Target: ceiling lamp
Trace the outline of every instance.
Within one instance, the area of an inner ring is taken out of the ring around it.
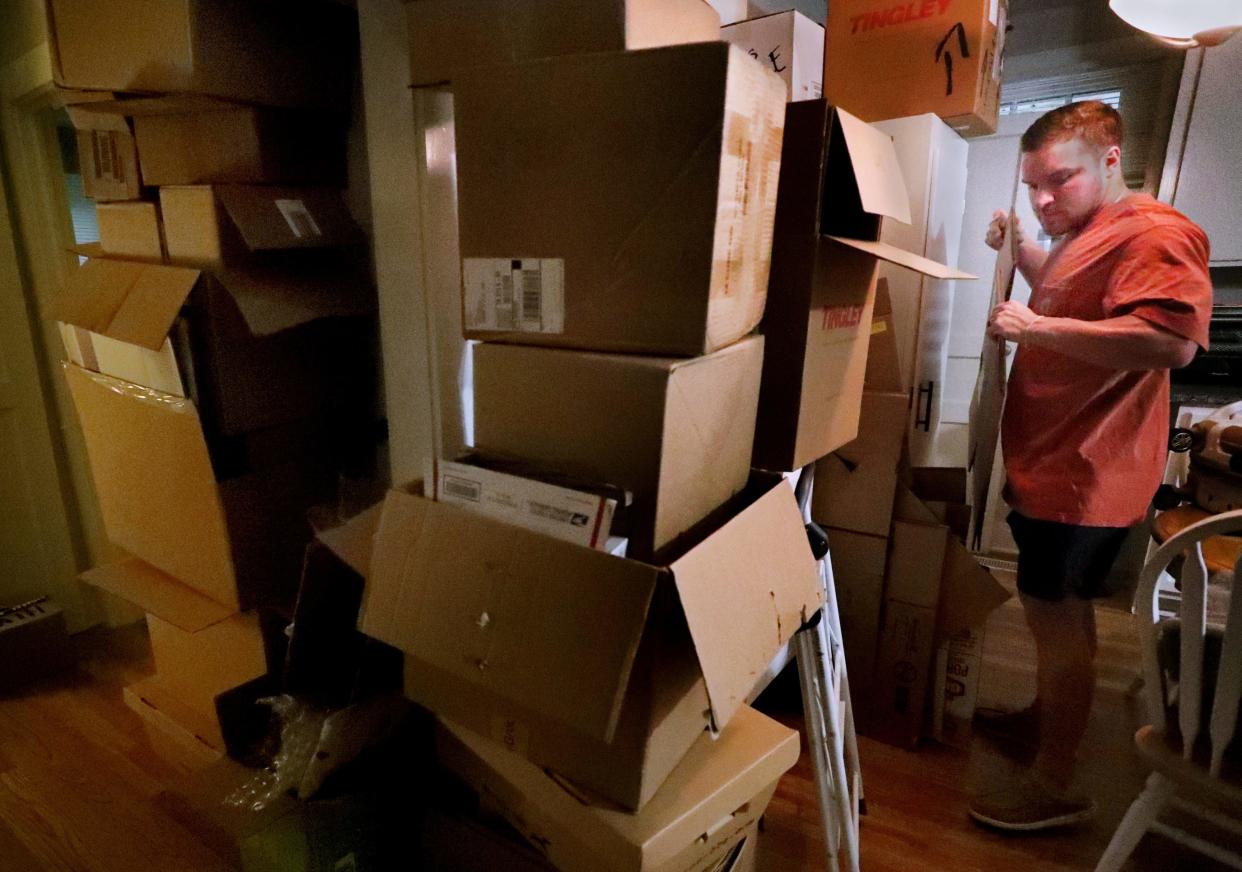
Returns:
[[[1109,5],[1113,12],[1129,24],[1154,36],[1169,45],[1180,48],[1218,45],[1242,28],[1242,0],[1110,0]]]

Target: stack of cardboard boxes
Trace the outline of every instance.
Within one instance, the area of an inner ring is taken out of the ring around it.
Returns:
[[[387,495],[370,541],[361,631],[406,652],[405,694],[440,716],[439,758],[558,868],[569,870],[739,869],[778,779],[798,759],[798,735],[746,706],[759,672],[822,601],[817,572],[792,493],[779,476],[750,477],[764,340],[754,334],[765,308],[787,86],[744,52],[719,40],[719,18],[702,0],[655,3],[615,0],[603,15],[598,2],[505,3],[473,17],[456,2],[416,0],[408,5],[414,84],[449,82],[454,96],[464,331],[473,346],[475,454],[450,477]],[[470,495],[485,503],[483,476],[469,477],[470,464],[487,464],[549,482],[577,481],[583,490],[621,495],[625,556],[550,535],[539,523],[470,506]],[[478,45],[478,52],[435,53],[445,46]]]
[[[959,746],[966,744],[978,684],[983,622],[1009,595],[969,553],[964,543],[971,512],[966,504],[964,469],[911,469],[905,443],[910,392],[900,377],[891,308],[882,292],[873,316],[858,438],[817,462],[812,517],[829,531],[835,580],[855,706],[861,732],[907,747],[925,735]]]
[[[254,8],[219,2],[90,4],[50,0],[47,7],[55,76],[76,128],[84,188],[96,201],[100,243],[84,247],[48,315],[60,322],[66,358],[65,375],[79,418],[111,555],[82,578],[146,610],[157,674],[127,689],[126,698],[161,738],[171,736],[211,758],[225,748],[215,696],[268,671],[267,645],[258,608],[289,614],[309,534],[307,508],[331,498],[340,467],[369,436],[373,296],[357,229],[343,204],[344,115],[352,62],[352,12],[331,3],[302,4],[294,27],[280,7]]]

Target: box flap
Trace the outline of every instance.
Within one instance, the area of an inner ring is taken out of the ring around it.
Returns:
[[[860,240],[831,236],[834,241],[857,249],[889,262],[937,279],[977,279],[975,275],[951,268],[932,260],[912,253],[884,242]]]
[[[339,191],[329,188],[286,188],[246,185],[221,185],[215,187],[216,196],[250,250],[257,251],[332,247],[359,243],[362,239],[361,232],[349,214]]]
[[[715,730],[722,729],[753,689],[756,675],[770,663],[778,651],[821,605],[823,588],[793,491],[780,479],[750,506],[670,565],[706,682]]]
[[[359,628],[363,633],[397,647],[452,683],[457,696],[485,696],[521,709],[530,709],[593,737],[611,741],[660,572],[651,567],[533,533],[453,506],[391,490],[383,504]]]
[[[199,270],[148,263],[93,257],[71,272],[62,291],[48,307],[47,316],[118,340],[128,342],[153,350],[159,350],[200,274]]]
[[[838,107],[835,112],[844,136],[864,209],[868,212],[893,218],[907,224],[911,223],[910,198],[891,137]]]
[[[362,316],[375,312],[375,297],[359,269],[350,261],[332,259],[331,263],[317,262],[297,265],[285,263],[250,264],[242,268],[225,268],[212,272],[234,301],[250,332],[257,337],[269,336],[322,318]]]
[[[216,602],[152,566],[131,556],[126,556],[121,560],[96,567],[82,573],[80,577],[83,582],[110,592],[186,632],[196,632],[217,623],[234,614],[235,610]]]
[[[996,580],[956,538],[950,536],[946,551],[937,622],[938,633],[943,637],[949,637],[963,630],[983,624],[989,614],[1010,598],[1010,592]]]
[[[322,543],[340,560],[364,578],[369,575],[370,560],[374,547],[374,539],[379,523],[383,503],[373,506],[336,527],[316,532],[316,538]]]

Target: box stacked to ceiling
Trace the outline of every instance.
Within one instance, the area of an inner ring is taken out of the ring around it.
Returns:
[[[360,233],[344,205],[345,129],[356,29],[351,11],[329,2],[300,4],[295,17],[288,8],[209,0],[172,4],[126,2],[95,4],[48,0],[49,28],[55,78],[76,130],[85,191],[96,200],[100,242],[85,246],[48,314],[61,323],[67,379],[82,430],[107,537],[118,551],[82,578],[146,610],[157,675],[128,689],[125,698],[152,724],[212,757],[225,747],[215,708],[216,695],[268,672],[267,644],[257,608],[289,615],[310,530],[306,510],[333,497],[337,478],[373,438],[373,294]]]

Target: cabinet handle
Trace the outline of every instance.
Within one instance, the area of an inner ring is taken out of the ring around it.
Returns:
[[[924,386],[920,386],[918,390],[918,407],[916,411],[915,427],[920,428],[925,432],[930,432],[930,424],[935,385],[934,380],[929,380]]]

